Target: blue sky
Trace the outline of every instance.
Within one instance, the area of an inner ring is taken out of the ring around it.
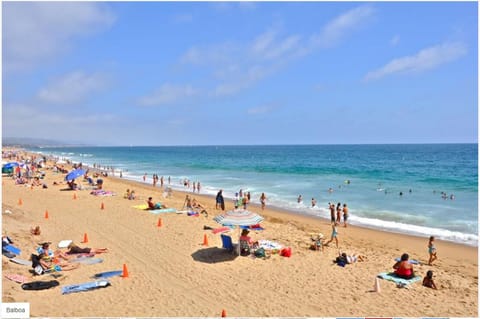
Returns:
[[[140,2],[3,2],[2,37],[3,53],[2,68],[3,84],[2,133],[4,137],[32,137],[106,145],[311,144],[404,143],[435,143],[476,142],[478,134],[478,19],[477,2]]]

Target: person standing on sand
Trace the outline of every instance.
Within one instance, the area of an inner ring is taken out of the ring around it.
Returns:
[[[162,175],[160,179],[160,184],[163,189],[164,180],[164,178]]]
[[[223,195],[222,193],[223,191],[222,189],[217,193],[216,200],[216,209],[222,208],[222,211],[225,210],[225,207]]]
[[[336,219],[335,216],[335,205],[333,203],[329,203],[329,207],[331,216],[331,222],[334,223]]]
[[[199,181],[197,183],[197,192],[200,193],[200,191],[201,185]]]
[[[265,193],[262,193],[260,197],[260,199],[262,210],[264,210],[266,205],[266,201],[267,197],[266,197]]]
[[[302,195],[299,195],[297,199],[297,203],[301,203],[303,199],[302,200]]]
[[[429,260],[428,265],[430,265],[431,266],[434,260],[435,261],[437,259],[437,255],[436,248],[434,244],[434,240],[435,240],[434,236],[430,236],[428,246],[429,256]]]
[[[145,173],[143,177],[143,180],[145,183],[146,179],[147,173]]]
[[[344,227],[347,227],[348,214],[348,210],[347,205],[345,202],[343,205],[343,213]]]
[[[341,216],[342,210],[340,201],[339,203],[338,201],[336,209],[337,213],[336,218],[336,223],[340,224],[341,220]]]

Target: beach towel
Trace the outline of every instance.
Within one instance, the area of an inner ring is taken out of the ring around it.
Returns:
[[[78,292],[87,291],[100,288],[104,288],[110,285],[109,281],[104,280],[99,281],[91,282],[79,284],[66,286],[62,287],[62,294],[66,294]]]
[[[5,274],[4,277],[15,282],[24,284],[26,280],[27,281],[28,278],[26,276],[18,274]]]
[[[228,227],[224,226],[226,227],[222,227],[214,229],[212,231],[213,234],[221,233],[230,231],[231,229],[232,228]]]
[[[408,260],[410,264],[418,265],[422,264],[420,262],[414,259],[410,259]],[[396,260],[395,261],[399,262],[402,259],[399,257],[394,259]]]
[[[50,280],[52,281],[36,281],[28,283],[25,283],[21,286],[23,290],[42,290],[47,289],[58,286],[59,284],[59,282],[55,280]]]
[[[266,240],[259,240],[259,248],[263,248],[266,250],[279,250],[283,248],[284,247],[280,244],[272,241]]]
[[[145,210],[149,212],[154,214],[165,213],[177,213],[177,210],[174,208],[166,208],[162,209],[148,210],[148,205],[146,204],[140,204],[142,205],[138,205],[132,206],[133,208],[141,210]],[[156,203],[159,204],[161,203]]]
[[[110,191],[103,190],[101,189],[97,189],[99,190],[94,190],[89,193],[95,196],[112,196],[117,195],[114,192]]]
[[[377,275],[377,277],[378,277],[386,280],[395,282],[397,284],[404,285],[408,285],[410,284],[421,280],[421,276],[416,276],[411,279],[406,279],[398,277],[392,272],[388,273],[387,272],[383,272]]]

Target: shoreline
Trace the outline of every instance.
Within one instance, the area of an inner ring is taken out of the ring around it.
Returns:
[[[310,215],[285,208],[272,205],[268,205],[268,201],[267,203],[268,209],[276,212],[282,214],[285,219],[289,219],[289,217],[298,217],[304,219],[319,222],[323,224],[331,225],[329,219],[319,216]],[[389,231],[388,229],[384,229],[362,225],[348,224],[348,227],[358,228],[370,231],[415,238],[427,241],[430,235],[426,234],[423,236],[407,233]],[[176,187],[171,190],[183,194],[195,197],[196,196],[207,199],[214,203],[215,203],[215,195],[194,193],[192,191],[182,190],[181,187]],[[121,178],[118,176],[109,176],[109,178],[127,182],[128,183],[132,183],[132,186],[139,185],[137,186],[149,187],[153,190],[161,188],[158,186],[154,188],[151,184],[133,179]],[[456,242],[447,240],[435,239],[438,241],[444,243],[477,249],[478,249],[478,241],[476,245],[471,245],[467,243]],[[254,206],[256,211],[261,211],[261,205],[256,203],[249,203],[248,206]],[[229,198],[225,200],[230,204],[234,200]],[[342,223],[338,227],[343,228]],[[164,183],[164,187],[169,185]]]
[[[448,229],[437,227],[430,223],[422,223],[422,226],[418,226],[414,221],[404,221],[395,217],[385,217],[385,220],[377,219],[376,214],[383,214],[383,210],[365,210],[362,203],[357,203],[351,207],[359,210],[358,215],[353,212],[350,217],[350,223],[354,223],[358,227],[398,234],[404,234],[422,238],[423,237],[433,235],[438,239],[463,245],[474,247],[478,247],[478,233],[464,232],[453,229]],[[329,213],[320,205],[311,210],[308,205],[297,207],[289,201],[287,202],[279,201],[276,206],[270,206],[275,209],[292,213],[298,215],[313,216],[320,219],[329,219]],[[190,194],[190,191],[177,184],[177,180],[174,177],[173,189],[177,191],[184,191]],[[143,171],[141,175],[130,175],[124,178],[142,183],[141,178]],[[406,210],[393,211],[399,216],[410,214],[407,206]],[[209,196],[215,196],[216,190],[223,187],[214,188],[208,187]],[[233,195],[231,187],[227,187],[229,196],[232,196],[227,200],[233,200]],[[114,177],[118,177],[120,171],[117,167]],[[322,203],[326,205],[327,199],[323,199]],[[76,160],[83,162],[82,158]],[[253,202],[257,203],[255,196]],[[151,180],[151,176],[148,176],[148,180]],[[152,183],[144,183],[148,186]],[[225,192],[223,197],[227,198]],[[106,171],[104,167],[101,171]],[[111,174],[110,169],[107,173]],[[116,164],[108,164],[114,166]],[[279,196],[278,194],[272,197]],[[475,209],[478,208],[476,204]]]
[[[250,209],[266,218],[262,223],[264,231],[250,231],[254,240],[265,239],[277,242],[292,249],[292,256],[288,258],[273,254],[267,259],[233,256],[223,249],[219,234],[215,235],[204,227],[221,227],[212,218],[222,212],[215,209],[215,198],[209,195],[174,190],[171,198],[162,198],[163,189],[141,182],[111,176],[104,178],[104,189],[114,192],[117,196],[99,197],[91,195],[89,190],[63,191],[65,184],[54,186],[53,181],[62,182],[65,175],[46,170],[46,189],[17,186],[12,179],[4,178],[2,211],[10,210],[13,214],[2,214],[3,229],[25,253],[22,258],[34,250],[38,242],[71,239],[78,243],[87,232],[90,242],[80,246],[107,247],[110,252],[100,255],[104,262],[96,265],[81,265],[79,269],[62,272],[61,286],[91,281],[92,273],[122,269],[122,264],[128,265],[129,278],[111,278],[112,287],[94,291],[61,296],[58,288],[35,292],[23,291],[18,284],[3,278],[2,302],[30,302],[31,317],[218,317],[224,308],[228,316],[243,317],[478,317],[478,248],[436,240],[439,258],[432,266],[428,266],[427,239],[352,226],[339,228],[339,249],[333,243],[322,252],[308,250],[311,234],[323,233],[328,241],[331,229],[329,221],[309,216],[301,216],[273,209],[267,205],[264,212],[259,206],[251,205]],[[412,283],[410,289],[398,289],[394,283],[381,280],[381,293],[371,292],[377,273],[391,270],[395,259],[405,252],[422,263],[414,268],[420,276],[433,269],[439,290],[422,287],[420,282]],[[184,214],[154,214],[131,207],[145,203],[149,195],[170,207],[181,209],[186,195],[195,197],[208,211],[208,216],[191,217]],[[365,255],[367,261],[341,267],[332,263],[340,251]],[[49,277],[30,277],[29,268],[9,262],[3,257],[3,272],[24,274],[34,280],[49,280]],[[140,200],[127,200],[122,197],[127,188],[135,190]],[[42,230],[41,236],[30,235],[29,228],[38,224]],[[107,309],[103,305],[110,302],[120,306]],[[235,243],[238,232],[234,230],[230,234]],[[234,206],[231,201],[226,201],[226,211]],[[45,220],[44,213],[47,208],[50,216]],[[207,247],[201,243],[206,237],[208,241]],[[17,203],[20,197],[24,200],[22,206]],[[405,302],[397,303],[399,297]],[[162,226],[157,225],[161,218]]]

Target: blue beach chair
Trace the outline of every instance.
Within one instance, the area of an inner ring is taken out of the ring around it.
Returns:
[[[221,234],[222,244],[222,248],[226,249],[230,252],[233,252],[234,250],[234,246],[231,237],[224,234]]]

